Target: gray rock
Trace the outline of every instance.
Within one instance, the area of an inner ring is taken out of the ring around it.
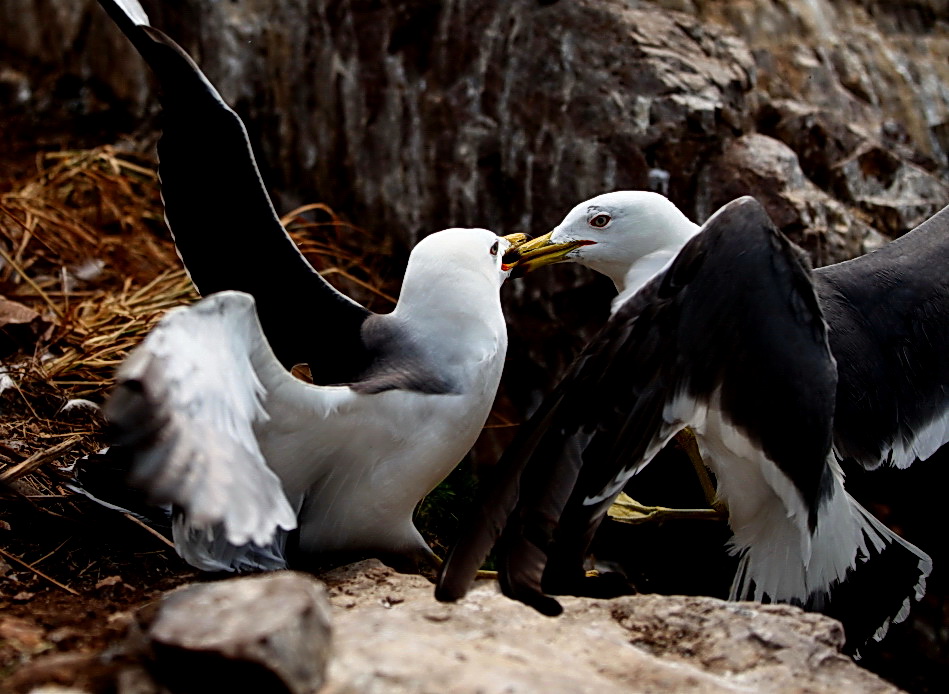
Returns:
[[[309,694],[318,690],[323,682],[326,665],[330,656],[331,620],[323,586],[309,575],[291,572],[279,572],[211,583],[190,585],[171,592],[164,597],[146,633],[154,658],[149,670],[172,691],[258,691]]]
[[[763,131],[787,144],[798,156],[802,170],[809,179],[829,194],[863,212],[868,219],[873,221],[878,230],[894,238],[913,228],[940,209],[949,199],[949,188],[947,184],[918,164],[924,164],[906,144],[904,134],[896,123],[884,123],[881,134],[887,143],[858,125],[842,121],[830,112],[793,101],[776,101],[763,108],[759,123]]]
[[[832,179],[834,187],[839,197],[850,202],[867,213],[871,219],[876,220],[881,231],[895,237],[910,230],[927,219],[944,206],[949,199],[949,186],[924,170],[901,158],[879,144],[867,142],[833,168]]]
[[[721,156],[711,162],[700,174],[700,195],[697,200],[699,218],[703,220],[725,203],[742,195],[752,195],[762,203],[778,228],[810,253],[813,263],[820,265],[845,260],[869,251],[883,243],[883,237],[842,204],[816,186],[804,175],[794,151],[779,141],[764,135],[753,134],[744,136],[730,143]]]
[[[791,98],[834,113],[841,123],[857,123],[870,132],[877,132],[886,121],[899,123],[920,152],[945,169],[949,162],[945,136],[949,115],[949,31],[949,4],[942,0],[917,0],[895,3],[884,0],[737,0],[726,3],[710,0],[655,0],[658,5],[687,10],[706,21],[728,27],[743,39],[754,54],[759,77],[758,86],[771,100]]]
[[[831,173],[834,168],[862,145],[870,140],[870,134],[863,128],[853,123],[843,121],[833,112],[791,99],[778,99],[763,105],[759,114],[758,125],[761,132],[783,142],[797,154],[802,171],[815,185],[828,192],[832,191]]]
[[[608,601],[565,597],[563,617],[551,619],[501,595],[493,581],[479,584],[460,603],[448,605],[433,602],[431,584],[419,577],[397,574],[375,561],[367,561],[324,575],[334,609],[336,655],[332,661],[325,693],[427,693],[480,694],[530,692],[651,693],[784,692],[833,693],[851,691],[879,694],[899,691],[838,653],[844,637],[840,624],[828,618],[791,607],[726,602],[709,598],[639,595]]]

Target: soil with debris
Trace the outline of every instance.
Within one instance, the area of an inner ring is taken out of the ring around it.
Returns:
[[[125,626],[117,617],[195,575],[168,546],[132,520],[102,508],[69,490],[69,466],[78,458],[103,446],[102,422],[95,405],[101,401],[115,365],[162,310],[193,295],[164,232],[154,162],[137,155],[105,148],[91,151],[65,151],[38,157],[39,167],[7,163],[5,187],[0,196],[0,356],[0,612],[0,680],[39,655],[57,651],[81,654],[99,651],[124,632]]]

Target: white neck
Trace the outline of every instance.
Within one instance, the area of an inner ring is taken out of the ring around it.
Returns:
[[[398,303],[391,316],[404,324],[418,341],[441,367],[459,377],[466,379],[477,374],[479,363],[506,351],[507,333],[499,295],[498,282],[478,272],[465,269],[457,269],[450,276],[435,271],[406,278]],[[424,282],[415,282],[420,277],[424,277]]]
[[[606,273],[614,283],[618,293],[612,302],[611,313],[616,311],[626,300],[637,292],[651,279],[668,266],[685,244],[700,230],[699,226],[683,218],[681,223],[667,230],[667,243],[662,247],[639,258],[630,265],[617,266],[613,273]]]

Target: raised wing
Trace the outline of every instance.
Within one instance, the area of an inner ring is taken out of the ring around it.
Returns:
[[[231,288],[253,295],[265,334],[279,360],[286,366],[308,362],[315,383],[341,383],[355,380],[373,359],[360,338],[360,327],[370,312],[333,288],[306,261],[280,223],[260,177],[244,125],[189,56],[172,39],[148,25],[148,18],[136,0],[99,0],[101,4],[154,71],[159,83],[163,110],[163,134],[158,146],[162,191],[167,220],[180,255],[197,289],[204,295]],[[320,339],[320,324],[333,324],[334,340]]]
[[[251,543],[263,548],[273,543],[281,531],[296,527],[296,515],[282,488],[281,481],[265,462],[253,428],[269,419],[262,402],[267,384],[260,381],[255,361],[276,361],[261,333],[251,296],[236,292],[220,292],[188,307],[172,310],[124,362],[117,375],[117,386],[104,407],[115,442],[128,446],[133,451],[132,483],[146,490],[154,501],[171,503],[182,510],[187,523],[176,530],[176,542],[180,531],[237,547]]]
[[[609,505],[632,475],[649,461],[676,432],[686,425],[701,427],[710,405],[718,409],[728,424],[759,448],[790,477],[814,523],[817,505],[829,482],[826,457],[830,449],[836,378],[823,321],[804,258],[773,226],[761,206],[745,197],[722,208],[682,250],[671,265],[616,311],[602,331],[591,341],[540,410],[523,426],[500,462],[496,482],[485,497],[492,506],[477,509],[472,524],[442,569],[438,597],[455,600],[467,589],[472,574],[504,527],[497,550],[503,592],[548,614],[558,614],[560,605],[544,593],[579,592],[584,554]]]
[[[917,459],[926,459],[949,441],[949,206],[916,229],[872,253],[856,259],[815,270],[814,277],[823,310],[830,326],[830,343],[838,365],[839,376],[834,446],[841,457],[854,459],[869,469],[884,463],[906,468]]]

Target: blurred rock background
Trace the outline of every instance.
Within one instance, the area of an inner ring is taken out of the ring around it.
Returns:
[[[905,232],[949,202],[949,5],[943,0],[654,0],[244,0],[233,2],[141,0],[154,22],[190,52],[246,123],[266,181],[281,211],[317,200],[369,232],[371,242],[391,256],[391,271],[398,275],[407,249],[430,231],[451,226],[484,226],[502,233],[544,233],[574,205],[597,193],[620,188],[652,188],[665,193],[697,222],[737,195],[753,194],[763,202],[779,226],[820,264],[851,258]],[[92,0],[4,0],[0,11],[0,179],[22,170],[37,150],[118,142],[121,147],[151,149],[160,124],[149,77],[141,61]],[[945,452],[907,472],[883,471],[870,476],[849,470],[852,494],[933,556],[936,564],[926,600],[879,652],[866,654],[865,662],[907,689],[937,691],[949,664],[949,614],[944,608],[949,560],[939,517],[949,461]],[[505,420],[522,420],[605,316],[612,287],[581,268],[565,266],[513,283],[505,290],[511,333],[510,363],[498,411]],[[717,575],[703,563],[721,561],[721,542],[712,531],[668,527],[631,538],[639,563],[664,567],[647,585],[686,592]],[[491,464],[511,434],[504,427],[489,430],[473,456],[476,464]],[[651,470],[641,484],[668,490],[669,481]]]

